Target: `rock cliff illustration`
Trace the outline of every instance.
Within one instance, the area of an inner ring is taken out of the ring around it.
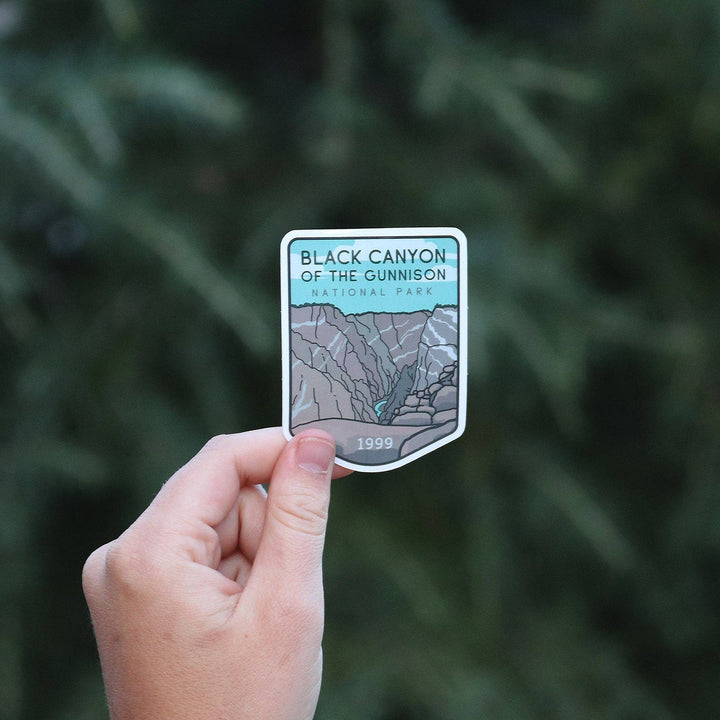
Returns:
[[[329,430],[337,440],[339,457],[364,464],[380,464],[404,457],[450,434],[458,427],[458,314],[456,306],[438,306],[432,311],[422,310],[406,313],[369,313],[345,315],[332,304],[292,306],[290,315],[291,409],[291,426],[294,433],[306,427],[319,427]],[[382,438],[380,442],[368,442],[368,438]]]

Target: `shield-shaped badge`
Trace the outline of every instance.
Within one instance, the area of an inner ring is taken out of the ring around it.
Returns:
[[[464,431],[466,411],[467,307],[466,238],[455,228],[396,228],[365,230],[304,230],[287,233],[281,245],[283,361],[283,428],[288,439],[305,428],[320,428],[332,434],[337,444],[337,463],[347,468],[373,472],[397,468],[457,438]]]

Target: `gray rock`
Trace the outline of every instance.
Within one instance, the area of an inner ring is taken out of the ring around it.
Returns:
[[[292,358],[291,385],[294,402],[292,427],[331,417],[366,423],[389,422],[403,406],[417,410],[419,416],[414,422],[429,424],[428,415],[449,408],[437,406],[437,399],[454,407],[458,401],[445,398],[443,387],[454,380],[457,385],[457,309],[453,307],[437,307],[432,313],[425,310],[408,313],[368,313],[346,316],[332,304],[291,307]],[[380,400],[386,400],[379,417],[375,408]],[[402,414],[404,423],[410,413]]]
[[[421,426],[430,425],[432,422],[432,417],[430,413],[426,412],[409,412],[393,419],[393,424],[416,426]]]
[[[367,410],[363,398],[354,397],[342,381],[306,365],[301,364],[293,373],[292,391],[293,399],[293,410],[292,418],[293,426],[316,420],[320,417],[329,418],[351,416],[367,421],[373,421],[372,417]]]
[[[415,365],[410,366],[404,366],[400,372],[398,379],[392,391],[386,401],[382,412],[379,417],[379,424],[388,424],[395,413],[404,403],[413,384],[415,369]]]
[[[457,307],[436,307],[432,314],[428,319],[422,334],[418,351],[416,376],[414,390],[424,389],[437,382],[444,369],[458,360]]]
[[[449,409],[437,412],[433,416],[433,424],[442,424],[449,421],[453,421],[457,420],[457,409]]]
[[[396,410],[395,414],[396,418],[398,416],[405,415],[405,414],[417,412],[417,409],[412,407],[411,407],[404,406]]]
[[[453,432],[455,428],[454,423],[447,423],[443,425],[435,425],[419,430],[412,436],[408,438],[402,446],[401,454],[404,456],[424,447]]]
[[[453,386],[445,386],[438,391],[433,400],[433,406],[436,412],[452,409],[457,409],[457,388]]]

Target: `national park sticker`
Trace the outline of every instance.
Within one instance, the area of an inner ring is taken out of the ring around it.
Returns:
[[[283,363],[283,428],[288,439],[306,428],[319,428],[328,431],[337,441],[337,463],[347,468],[372,472],[397,468],[461,436],[466,422],[467,334],[466,238],[455,228],[404,228],[363,230],[304,230],[287,233],[281,244],[281,284]]]

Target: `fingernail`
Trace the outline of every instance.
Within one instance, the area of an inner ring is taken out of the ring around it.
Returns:
[[[309,437],[307,438],[301,438],[298,442],[295,454],[295,458],[297,465],[308,472],[315,473],[327,473],[334,461],[335,454],[334,447],[326,441],[315,437]]]

